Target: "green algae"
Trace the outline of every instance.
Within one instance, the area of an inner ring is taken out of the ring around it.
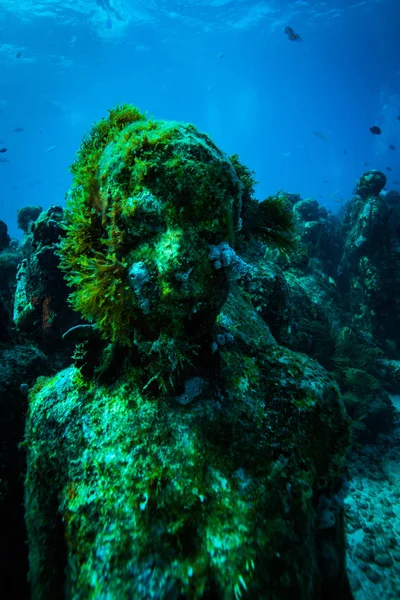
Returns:
[[[239,292],[226,304],[221,321],[233,324],[229,331],[242,340],[221,351],[219,381],[190,406],[182,407],[173,396],[161,399],[140,391],[131,372],[127,372],[117,383],[107,386],[87,382],[74,367],[41,384],[31,395],[27,436],[29,451],[27,523],[31,534],[31,567],[34,587],[46,598],[46,586],[51,579],[42,545],[38,546],[37,530],[52,528],[50,497],[57,496],[68,553],[67,569],[71,598],[96,598],[106,593],[111,598],[207,597],[211,592],[218,598],[255,597],[277,599],[294,597],[308,599],[316,567],[312,499],[320,489],[333,494],[343,465],[343,452],[348,442],[348,428],[337,389],[317,364],[276,345],[270,346],[262,334],[265,325],[258,320],[259,342],[256,354],[245,350],[246,336],[240,334],[252,314],[250,305],[239,323],[234,316],[241,301]],[[40,482],[41,487],[52,491],[40,507],[32,495]],[[38,561],[43,566],[43,575],[32,567]]]
[[[95,325],[107,340],[132,345],[134,331],[140,328],[144,320],[149,321],[146,310],[151,311],[151,326],[154,331],[167,318],[176,334],[180,326],[175,312],[189,313],[198,304],[207,304],[215,316],[214,304],[220,302],[205,283],[213,277],[211,265],[207,258],[208,245],[230,240],[236,227],[241,203],[241,184],[228,157],[221,152],[206,135],[197,131],[194,126],[180,123],[149,120],[135,109],[124,106],[111,111],[109,118],[97,124],[82,145],[72,169],[74,180],[66,211],[66,236],[60,247],[61,262],[68,284],[74,288],[70,296],[72,307]],[[146,263],[152,285],[151,298],[144,299],[129,286],[129,268],[140,262]],[[175,279],[177,275],[187,273],[194,261],[196,265],[186,287]],[[159,295],[165,300],[160,314],[155,306]]]

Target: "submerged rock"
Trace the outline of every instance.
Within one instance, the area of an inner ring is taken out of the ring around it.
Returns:
[[[43,348],[50,348],[54,351],[63,347],[61,334],[78,320],[67,303],[68,290],[59,267],[60,260],[57,254],[58,243],[64,234],[62,227],[63,217],[63,210],[60,206],[52,205],[49,209],[41,213],[36,221],[31,223],[29,237],[29,252],[20,265],[18,272],[13,314],[13,321],[19,335],[27,337],[35,342]]]
[[[29,230],[30,226],[39,216],[42,211],[42,207],[34,205],[31,205],[18,209],[17,214],[17,219],[18,227],[26,234]]]
[[[10,237],[8,234],[8,229],[6,224],[4,221],[0,220],[0,251],[1,251],[8,247],[10,243]]]
[[[15,240],[11,240],[7,232],[7,226],[4,222],[0,220],[0,342],[11,340],[12,336],[12,309],[15,291],[17,270],[22,258],[19,245]]]
[[[32,345],[13,344],[0,343],[0,458],[1,469],[0,490],[0,529],[2,533],[0,541],[1,562],[0,567],[0,576],[4,588],[12,591],[12,597],[26,599],[30,598],[27,579],[28,562],[23,504],[24,500],[23,477],[26,467],[26,456],[20,446],[24,430],[24,419],[27,409],[26,387],[32,386],[39,375],[49,374],[49,362],[46,356]]]

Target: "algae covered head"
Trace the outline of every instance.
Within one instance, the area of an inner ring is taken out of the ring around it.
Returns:
[[[76,161],[71,168],[74,178],[66,210],[66,236],[60,247],[61,263],[68,283],[73,289],[69,299],[73,307],[97,327],[104,338],[130,346],[136,335],[155,340],[161,334],[184,338],[190,330],[191,338],[201,337],[213,321],[228,293],[227,274],[215,272],[208,257],[209,246],[231,241],[234,232],[239,226],[242,187],[231,161],[209,138],[190,124],[151,120],[131,105],[123,105],[109,111],[109,116],[96,124],[79,149]]]

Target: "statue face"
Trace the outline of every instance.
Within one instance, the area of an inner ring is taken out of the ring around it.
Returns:
[[[67,214],[68,234],[61,247],[62,267],[67,273],[67,280],[76,288],[70,297],[74,308],[101,330],[105,338],[130,345],[136,333],[141,332],[141,339],[153,339],[162,334],[175,338],[201,337],[209,330],[227,295],[227,280],[223,269],[216,272],[208,256],[210,246],[230,241],[240,212],[241,200],[241,185],[230,159],[218,149],[206,135],[199,132],[192,125],[146,120],[142,114],[127,126],[119,126],[120,120],[128,109],[123,108],[110,113],[110,122],[104,120],[95,127],[91,138],[83,144],[78,160],[73,167],[75,179]]]
[[[176,333],[203,319],[208,323],[215,317],[226,298],[227,292],[226,275],[222,272],[216,272],[209,257],[209,235],[188,224],[184,226],[173,221],[161,202],[149,192],[141,192],[129,201],[133,208],[132,215],[124,223],[132,232],[131,239],[136,242],[127,255],[127,278],[137,316],[137,327],[147,331]],[[136,235],[135,222],[141,221],[140,236]]]

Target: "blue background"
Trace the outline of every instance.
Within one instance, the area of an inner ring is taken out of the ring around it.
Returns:
[[[379,168],[388,175],[388,188],[400,189],[400,119],[400,2],[392,0],[330,0],[326,2],[285,1],[255,2],[236,0],[158,1],[109,0],[111,7],[101,6],[101,0],[55,1],[0,0],[0,146],[9,150],[0,157],[11,162],[0,162],[0,218],[6,221],[12,236],[21,237],[16,225],[16,210],[28,204],[40,204],[44,209],[53,203],[62,203],[71,180],[68,170],[82,138],[94,121],[107,114],[107,109],[118,103],[131,102],[156,118],[190,121],[207,133],[228,153],[238,153],[245,164],[256,171],[259,199],[283,189],[314,197],[334,212],[351,194],[357,179],[366,168]],[[290,42],[282,30],[289,25],[302,36],[302,42]],[[375,124],[382,128],[382,136],[373,136],[368,129]],[[24,132],[11,131],[20,126]],[[326,140],[312,133],[320,132]]]

